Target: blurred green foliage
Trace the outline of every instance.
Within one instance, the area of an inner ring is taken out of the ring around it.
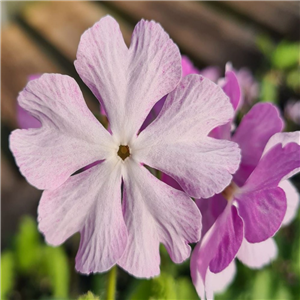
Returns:
[[[15,255],[16,263],[21,273],[25,273],[32,272],[39,266],[40,261],[41,249],[40,240],[39,234],[37,230],[37,224],[32,218],[28,217],[24,217],[21,222],[20,228],[15,240]]]
[[[154,278],[149,280],[141,280],[135,289],[128,299],[133,300],[149,299],[154,300],[162,299],[183,300],[187,299],[191,300],[195,300],[199,299],[196,293],[191,281],[189,277],[184,277],[174,278],[173,274],[167,274],[162,272],[159,277]]]
[[[37,223],[30,216],[26,216],[21,219],[19,231],[16,236],[11,249],[6,251],[1,254],[1,299],[11,299],[13,294],[17,294],[28,299],[38,299],[35,297],[43,297],[43,299],[67,299],[69,294],[69,288],[70,278],[69,265],[67,256],[62,247],[53,248],[44,244],[37,229]]]
[[[79,297],[78,300],[100,300],[100,299],[99,297],[94,295],[93,293],[89,291],[88,293]]]
[[[15,269],[14,254],[10,251],[6,251],[1,254],[1,299],[5,300],[7,296],[13,288],[15,276]]]
[[[283,41],[276,45],[269,36],[262,35],[257,38],[257,46],[264,56],[264,64],[259,71],[259,78],[261,82],[261,86],[260,101],[266,101],[275,103],[279,103],[281,89],[289,89],[293,92],[299,95],[300,91],[300,42]]]
[[[271,59],[272,66],[275,68],[283,70],[291,68],[300,63],[300,46],[299,42],[293,42],[283,41],[277,45],[272,54]]]

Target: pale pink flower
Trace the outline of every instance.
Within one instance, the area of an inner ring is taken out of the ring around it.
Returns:
[[[221,74],[219,68],[215,66],[209,66],[201,70],[198,70],[187,56],[183,55],[182,58],[182,65],[183,77],[188,75],[191,74],[199,74],[211,80],[216,83],[217,83],[218,80]]]
[[[300,125],[300,100],[289,99],[284,109],[284,111],[286,118],[294,122],[295,124]]]
[[[238,167],[240,155],[237,145],[233,142],[211,138],[207,135],[212,129],[229,121],[233,115],[232,107],[222,89],[209,80],[197,75],[186,76],[181,82],[181,59],[179,50],[159,24],[142,20],[135,26],[129,50],[124,42],[119,26],[113,18],[105,17],[84,33],[81,38],[75,63],[76,70],[101,103],[108,118],[111,133],[104,129],[86,106],[81,92],[75,81],[68,76],[56,74],[44,74],[38,79],[29,82],[18,98],[19,104],[42,123],[42,127],[15,131],[10,136],[10,146],[21,172],[31,184],[44,191],[38,209],[39,230],[44,234],[47,242],[52,245],[59,245],[79,230],[82,237],[76,259],[76,269],[82,273],[103,272],[117,264],[133,275],[139,277],[151,277],[159,274],[159,243],[164,244],[174,262],[180,263],[191,255],[188,243],[199,241],[201,228],[201,215],[196,205],[189,197],[209,197],[222,191],[231,181],[232,175]],[[176,179],[185,192],[176,190],[154,177],[142,164],[155,168]],[[154,122],[138,134],[140,128],[153,105],[167,94],[169,94],[159,115]],[[71,174],[96,161],[100,163],[76,175]]]

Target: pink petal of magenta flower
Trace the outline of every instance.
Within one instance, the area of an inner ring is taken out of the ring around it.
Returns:
[[[216,83],[220,76],[220,70],[218,67],[214,66],[210,66],[205,68],[201,70],[199,70],[194,66],[192,62],[187,56],[183,55],[182,58],[182,73],[183,77],[184,77],[191,74],[199,74],[207,78]]]
[[[270,103],[258,103],[252,107],[252,108],[243,118],[232,138],[232,140],[239,144],[242,152],[242,160],[239,169],[234,176],[234,180],[239,186],[243,185],[258,163],[259,160],[269,139],[276,133],[281,131],[284,125],[277,107]]]
[[[259,268],[276,258],[277,250],[275,243],[271,238],[283,223],[284,218],[293,218],[299,199],[292,186],[284,180],[299,171],[300,159],[300,133],[275,133],[283,128],[283,123],[279,116],[277,108],[270,104],[257,104],[244,118],[236,132],[236,141],[240,143],[242,151],[242,163],[246,167],[251,167],[251,169],[234,175],[234,183],[241,177],[241,188],[236,188],[225,210],[223,205],[227,202],[222,195],[216,195],[207,200],[203,199],[195,200],[203,216],[203,240],[199,242],[192,255],[191,266],[191,272],[194,284],[200,297],[204,297],[204,293],[208,297],[213,295],[213,290],[207,276],[211,271],[222,272],[226,266],[224,262],[229,262],[229,253],[220,251],[222,244],[218,238],[218,234],[229,236],[233,231],[227,227],[231,224],[231,219],[225,219],[229,214],[229,207],[235,207],[230,204],[236,202],[237,209],[244,225],[235,225],[245,228],[245,236],[241,248],[237,247],[235,252],[231,255],[231,260],[237,255],[242,262],[253,268]],[[209,244],[214,251],[205,253],[205,244]],[[215,231],[215,236],[211,233],[221,223],[220,229]],[[247,133],[251,136],[248,140],[242,135]],[[259,122],[266,125],[262,128],[258,126]],[[290,212],[286,214],[287,208],[289,202]],[[286,191],[279,187],[284,186]],[[236,246],[236,240],[232,246]],[[204,204],[205,200],[210,202]],[[265,252],[261,254],[263,248]],[[215,265],[211,264],[214,260]]]
[[[225,79],[224,84],[222,87],[227,96],[230,98],[231,103],[233,106],[234,110],[237,110],[238,107],[240,102],[241,92],[237,77],[233,70],[226,70],[225,75]]]
[[[191,274],[193,282],[198,293],[201,298],[204,299],[204,294],[209,294],[212,292],[209,288],[209,283],[207,286],[208,273],[219,273],[229,266],[241,245],[243,238],[243,221],[239,216],[236,208],[229,203],[225,209],[214,224],[199,243],[196,246],[192,254],[191,261]]]
[[[237,258],[246,265],[251,268],[260,268],[268,264],[272,261],[277,258],[277,247],[275,242],[273,238],[271,238],[259,243],[249,243],[245,238],[237,255]],[[295,218],[296,214],[299,204],[299,195],[296,189],[289,180],[284,180],[279,183],[279,187],[283,189],[285,193],[287,201],[287,209],[281,226],[287,225]]]
[[[250,243],[244,238],[242,244],[237,254],[237,257],[242,263],[251,268],[261,268],[268,264],[276,258],[278,252],[276,244],[273,238],[271,238],[259,243]]]
[[[238,109],[239,106],[241,93],[239,84],[235,74],[234,71],[230,70],[226,67],[225,77],[220,79],[219,79],[218,83],[223,89],[225,93],[229,98],[235,112],[236,113]],[[231,131],[233,124],[233,119],[228,122],[228,123],[218,127],[213,130],[210,134],[210,136],[211,136],[218,139],[225,139],[230,140],[231,138]]]
[[[263,155],[268,152],[271,148],[278,144],[281,144],[283,148],[284,147],[289,143],[295,143],[300,146],[300,131],[294,131],[296,132],[292,132],[278,133],[274,134],[267,143],[263,152]],[[283,180],[287,179],[291,177],[295,174],[299,172],[300,172],[300,167],[298,167],[288,174],[283,178],[281,179]]]
[[[235,261],[232,261],[222,272],[218,273],[213,273],[208,268],[205,279],[205,284],[202,278],[196,267],[197,251],[197,245],[191,257],[191,275],[193,283],[198,294],[201,299],[214,300],[214,293],[221,293],[225,291],[228,286],[233,280],[236,274],[236,266]]]
[[[20,129],[38,128],[41,127],[41,122],[37,119],[31,115],[24,109],[19,105],[17,105],[17,121]]]
[[[296,216],[299,207],[300,197],[298,192],[294,185],[289,181],[291,180],[282,180],[279,184],[279,186],[285,193],[287,200],[287,208],[282,225],[283,226],[289,225],[292,222]]]
[[[217,194],[207,199],[196,199],[196,203],[202,215],[202,235],[203,237],[206,233],[211,227],[227,206],[227,200],[221,195],[223,194]]]
[[[277,186],[283,178],[300,167],[300,147],[295,143],[287,143],[283,148],[282,144],[278,143],[265,153],[262,157],[257,166],[241,189],[238,195],[235,196],[239,206],[239,212],[245,223],[245,238],[250,242],[255,243],[263,241],[274,235],[279,228],[283,220],[287,206],[285,192]],[[285,135],[283,132],[281,135]]]
[[[179,263],[188,258],[191,252],[188,244],[200,240],[201,224],[201,215],[196,205],[189,197],[193,195],[208,197],[226,188],[239,164],[240,152],[236,144],[228,141],[216,140],[207,136],[212,129],[225,123],[233,117],[233,111],[228,99],[222,90],[212,82],[197,75],[187,77],[178,85],[181,78],[181,58],[178,48],[164,31],[159,24],[142,20],[134,29],[130,49],[126,47],[117,22],[112,17],[105,17],[82,35],[75,63],[78,73],[97,97],[109,119],[111,133],[104,129],[88,109],[77,84],[70,77],[56,74],[46,74],[28,83],[18,98],[19,104],[41,122],[41,129],[15,130],[10,137],[10,146],[22,173],[30,183],[41,189],[45,189],[38,209],[39,229],[45,236],[47,242],[58,246],[76,232],[80,232],[81,240],[76,259],[76,269],[83,273],[104,272],[116,263],[132,274],[139,277],[151,277],[159,274],[159,243],[164,244],[174,262]],[[145,169],[144,163],[166,172],[179,181],[189,195],[173,188],[158,180]],[[169,94],[158,118],[137,136],[139,129],[155,103],[167,94]],[[80,173],[73,173],[89,165]],[[121,196],[121,184],[124,192]]]
[[[231,64],[231,63],[226,64],[226,69],[229,70],[234,71],[237,77],[239,84],[241,88],[241,95],[240,106],[251,106],[258,97],[259,93],[259,85],[258,83],[249,69],[244,67],[238,70],[235,70]]]
[[[28,112],[24,109],[18,104],[17,105],[17,121],[20,129],[38,128],[41,127],[41,124],[39,120],[34,117]],[[40,77],[42,75],[38,74],[33,74],[28,77],[28,81],[36,79]]]
[[[183,55],[182,58],[181,62],[182,66],[182,73],[183,77],[184,77],[191,74],[200,74],[200,71],[196,68],[188,57]]]

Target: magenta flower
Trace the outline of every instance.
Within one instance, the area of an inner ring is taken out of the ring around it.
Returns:
[[[231,185],[224,190],[222,194],[216,195],[208,200],[196,200],[204,216],[202,234],[205,234],[201,242],[196,245],[191,260],[191,272],[194,284],[200,297],[204,300],[204,294],[209,299],[213,299],[213,292],[221,291],[232,279],[235,273],[235,266],[232,262],[236,255],[242,262],[251,267],[260,267],[267,263],[276,256],[277,250],[274,241],[269,238],[275,234],[283,222],[288,222],[292,217],[293,212],[287,212],[287,201],[294,203],[298,201],[294,193],[291,197],[290,183],[285,180],[299,170],[300,162],[299,132],[291,133],[275,133],[281,131],[283,126],[276,107],[268,103],[261,103],[254,106],[244,118],[231,139],[239,144],[243,153],[240,168],[234,176]]]
[[[239,84],[241,88],[241,101],[240,106],[243,106],[248,107],[253,105],[257,99],[259,94],[259,85],[258,83],[251,72],[248,68],[244,67],[238,70],[235,70],[229,62],[226,66],[227,71],[234,71],[237,77]]]
[[[199,70],[196,68],[188,57],[183,55],[182,58],[182,73],[183,77],[184,77],[190,74],[199,74],[211,80],[216,83],[220,77],[220,71],[218,67],[214,66],[210,66],[205,68],[201,70]]]
[[[199,241],[201,228],[201,215],[196,205],[189,197],[209,197],[220,192],[231,182],[232,175],[238,167],[240,156],[237,144],[208,137],[208,133],[214,128],[228,122],[232,117],[233,111],[228,99],[221,89],[209,80],[197,75],[186,76],[181,82],[181,59],[179,50],[159,24],[142,20],[135,26],[129,50],[125,44],[118,25],[112,17],[104,17],[81,36],[75,66],[80,76],[101,103],[108,118],[111,134],[105,130],[88,109],[78,86],[72,78],[57,74],[44,74],[38,79],[29,82],[18,98],[19,104],[42,123],[38,129],[16,130],[10,136],[10,146],[21,172],[31,184],[44,191],[38,209],[39,230],[44,234],[47,242],[52,245],[59,245],[79,230],[82,237],[76,259],[76,269],[82,273],[103,272],[117,264],[137,277],[151,277],[159,274],[159,243],[164,244],[174,262],[180,263],[191,255],[188,243]],[[186,193],[176,190],[154,177],[142,164],[159,169],[177,180]],[[137,135],[142,124],[154,104],[168,93],[162,110],[153,123]],[[78,170],[97,161],[101,163],[73,176]]]

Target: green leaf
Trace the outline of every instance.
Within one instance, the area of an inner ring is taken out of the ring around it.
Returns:
[[[294,262],[292,266],[293,266],[293,270],[300,278],[300,250],[299,252],[300,247],[300,243],[299,238],[295,237],[296,238],[293,244],[292,258],[291,258],[293,262]]]
[[[176,294],[176,286],[174,278],[170,275],[163,273],[162,272],[160,276],[153,279],[152,280],[152,289],[153,297],[156,299],[177,299]]]
[[[298,43],[294,43],[283,41],[278,45],[273,53],[272,58],[272,64],[275,68],[282,69],[287,69],[296,65],[299,63],[300,59],[300,52],[299,54],[300,48],[300,44]]]
[[[261,89],[261,93],[260,97],[261,97],[260,101],[264,102],[268,102],[277,103],[278,101],[278,89],[276,84],[271,80],[267,77],[266,77],[262,80]]]
[[[300,69],[296,69],[292,70],[287,74],[286,81],[287,86],[293,90],[297,92],[299,92],[300,90]]]
[[[136,287],[131,294],[129,298],[131,300],[137,300],[146,299],[144,300],[150,299],[151,295],[151,292],[152,280],[140,280]]]
[[[263,54],[268,58],[270,58],[273,52],[274,48],[274,44],[273,42],[268,36],[264,35],[259,35],[256,40],[256,44],[258,48],[261,52]]]
[[[68,265],[68,260],[66,255],[62,247],[53,248],[49,246],[44,246],[44,261],[46,264],[46,272],[50,279],[52,287],[53,293],[54,298],[62,298],[64,299],[68,297],[68,294],[70,277]]]
[[[38,234],[37,226],[36,222],[30,216],[26,216],[21,219],[20,228],[15,240],[16,250],[16,256],[17,266],[21,272],[26,273],[33,271],[35,271],[35,267],[39,264],[40,254],[41,249],[39,233]]]
[[[148,300],[177,300],[176,289],[176,285],[175,281],[173,277],[165,273],[161,273],[159,277],[154,278],[150,280],[142,280],[138,285],[129,298],[129,299],[134,300],[139,300],[143,299]]]
[[[79,297],[78,300],[100,300],[100,299],[99,297],[94,295],[93,293],[89,291],[88,293]]]
[[[12,290],[14,286],[15,273],[14,256],[12,252],[8,251],[1,253],[1,299],[5,300],[8,295]]]
[[[254,280],[252,290],[252,299],[272,299],[271,295],[272,283],[271,275],[270,271],[262,270],[258,272]]]
[[[275,300],[280,300],[284,299],[285,300],[292,300],[293,298],[290,292],[285,286],[281,284],[276,291],[275,296],[272,298]]]
[[[190,278],[189,278],[181,277],[183,278],[178,278],[176,281],[176,289],[177,299],[180,300],[187,300],[185,299],[194,300],[198,300],[199,298],[195,289]]]

